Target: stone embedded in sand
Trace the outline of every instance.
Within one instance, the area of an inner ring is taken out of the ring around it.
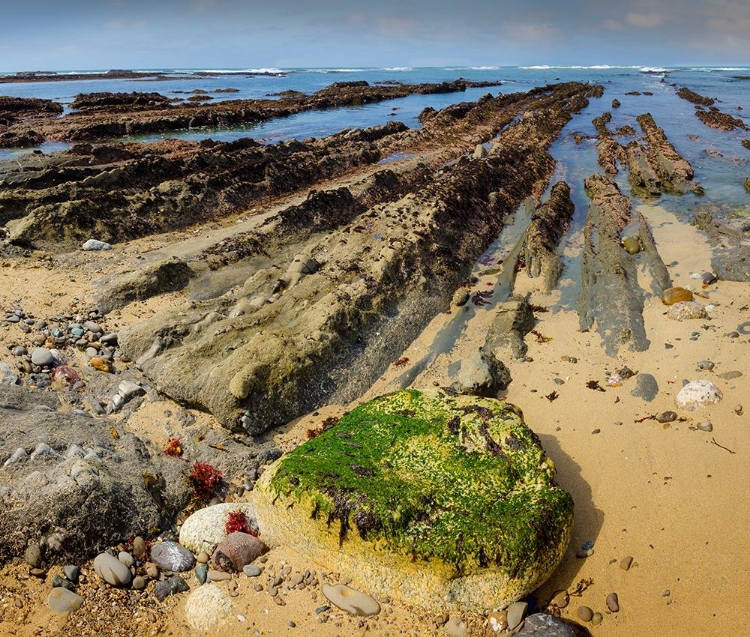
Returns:
[[[590,622],[593,617],[593,613],[592,609],[586,606],[580,606],[577,611],[578,616],[582,621],[586,622]]]
[[[333,586],[324,584],[322,587],[323,594],[332,604],[354,616],[366,616],[377,615],[380,611],[380,606],[378,602],[367,594],[341,584]]]
[[[692,319],[701,319],[706,318],[707,314],[704,306],[694,301],[680,301],[671,306],[667,314],[670,319],[680,321]]]
[[[639,373],[636,379],[636,387],[631,391],[631,395],[642,399],[647,402],[650,402],[654,400],[658,394],[659,390],[658,383],[653,375],[646,373]]]
[[[673,305],[680,302],[688,302],[693,301],[693,293],[685,288],[679,287],[672,287],[664,290],[662,294],[661,299],[664,305]]]
[[[65,614],[73,612],[79,609],[83,603],[83,598],[68,589],[61,587],[55,587],[49,594],[47,600],[47,604],[52,611],[59,614]]]
[[[555,469],[515,406],[497,400],[451,395],[439,390],[421,391],[402,391],[370,401],[343,417],[338,424],[281,458],[262,475],[254,492],[262,538],[271,545],[286,545],[353,579],[373,594],[393,597],[421,607],[458,608],[488,612],[511,603],[541,585],[558,565],[570,539],[573,513],[572,498],[554,483]]]
[[[244,513],[250,526],[254,531],[258,531],[256,520],[255,509],[253,505],[248,503],[222,503],[198,510],[187,518],[181,528],[179,539],[181,545],[197,554],[203,551],[209,554],[213,553],[217,545],[227,537],[225,528],[229,513],[237,511]]]
[[[689,383],[682,388],[675,398],[675,402],[678,408],[692,411],[712,404],[716,404],[722,399],[722,394],[714,384],[706,380],[697,380]]]
[[[516,633],[516,637],[575,637],[578,633],[574,632],[572,626],[561,619],[542,613],[537,613],[527,617],[521,630]]]
[[[497,397],[498,392],[507,388],[512,379],[509,371],[502,361],[498,360],[492,352],[474,352],[460,362],[460,367],[451,388],[461,394],[490,397]]]
[[[619,599],[617,593],[613,592],[606,596],[606,604],[609,610],[614,613],[619,612],[620,607],[619,606]]]
[[[207,584],[195,590],[190,594],[185,605],[185,613],[188,624],[194,629],[206,631],[216,627],[225,622],[233,612],[233,605],[226,592],[214,584]]]

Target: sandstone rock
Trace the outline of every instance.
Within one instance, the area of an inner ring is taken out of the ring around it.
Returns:
[[[35,409],[36,404],[52,407],[60,405],[56,392],[40,392],[17,386],[3,387],[0,401],[14,405],[15,409],[0,409],[0,459],[9,457],[16,449],[34,450],[41,439],[47,447],[63,452],[30,461],[24,450],[25,460],[6,465],[0,476],[0,490],[16,504],[0,515],[0,563],[23,554],[29,541],[37,545],[46,537],[44,555],[47,563],[81,563],[97,553],[140,534],[150,533],[164,522],[164,512],[154,497],[160,497],[172,507],[183,508],[193,491],[184,478],[184,463],[154,452],[138,437],[118,427],[119,437],[113,438],[107,420],[94,419],[80,413]],[[152,496],[143,475],[163,475],[165,485],[161,494],[156,490]],[[44,476],[37,481],[33,472],[42,469]]]
[[[247,565],[251,563],[268,549],[261,540],[249,534],[241,532],[235,532],[230,534],[218,544],[211,559],[212,566],[218,570],[228,572],[239,572]]]
[[[257,532],[256,514],[254,505],[250,503],[241,503],[222,503],[200,509],[188,517],[182,525],[179,538],[180,544],[192,552],[197,554],[203,551],[211,555],[218,544],[224,540],[227,536],[225,528],[229,513],[237,511],[244,513],[251,528]]]
[[[194,275],[192,269],[184,262],[176,257],[152,263],[126,273],[109,275],[95,282],[96,291],[95,298],[95,304],[98,310],[105,314],[135,300],[144,300],[160,294],[177,291],[185,287]]]
[[[492,352],[497,358],[501,358],[506,349],[510,349],[513,356],[518,359],[524,358],[528,348],[524,341],[525,335],[533,329],[535,322],[533,313],[526,299],[519,296],[513,296],[498,306],[497,312],[486,338],[485,344],[482,349],[486,352]]]
[[[675,399],[675,402],[678,408],[692,411],[713,404],[718,404],[722,398],[722,394],[714,384],[706,380],[697,380],[689,383],[680,390]]]
[[[484,612],[513,602],[541,584],[557,566],[567,546],[572,528],[572,499],[554,483],[554,467],[514,406],[494,400],[411,390],[388,395],[358,407],[330,429],[280,459],[261,475],[254,492],[261,535],[270,545],[287,545],[356,581],[374,595],[387,595],[421,607],[450,607]]]
[[[234,611],[234,607],[227,593],[215,584],[207,584],[195,590],[190,594],[185,605],[185,613],[188,624],[196,630],[207,631],[217,627],[226,622]]]

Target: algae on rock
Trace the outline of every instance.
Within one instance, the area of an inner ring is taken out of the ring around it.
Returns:
[[[470,609],[483,612],[501,608],[538,587],[557,567],[569,542],[573,518],[573,502],[569,494],[554,483],[555,467],[546,456],[536,435],[524,424],[520,410],[509,403],[433,390],[426,392],[406,390],[372,400],[343,417],[338,424],[282,458],[266,472],[256,486],[255,498],[261,535],[267,543],[288,545],[352,578],[374,595],[389,595],[422,607]]]

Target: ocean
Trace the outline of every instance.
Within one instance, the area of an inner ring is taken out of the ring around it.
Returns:
[[[171,97],[187,97],[184,93],[198,88],[209,92],[227,88],[238,89],[235,93],[211,93],[214,103],[224,100],[262,98],[290,89],[310,94],[336,81],[434,83],[462,78],[478,81],[499,80],[502,85],[488,89],[470,89],[462,93],[418,95],[361,106],[306,112],[257,124],[222,128],[206,128],[123,138],[122,141],[152,141],[167,138],[228,141],[249,137],[265,143],[330,135],[344,129],[373,126],[394,119],[418,129],[418,114],[428,106],[438,109],[458,102],[475,100],[487,93],[513,93],[556,82],[578,81],[602,84],[605,88],[604,98],[591,100],[591,105],[568,125],[550,151],[558,161],[558,178],[566,178],[573,188],[577,204],[584,204],[583,178],[599,170],[594,139],[588,139],[577,147],[574,135],[596,136],[591,120],[607,110],[612,113],[611,131],[628,123],[640,131],[634,118],[649,111],[679,152],[693,165],[697,180],[704,185],[708,200],[744,209],[749,201],[742,182],[750,174],[749,153],[739,142],[750,135],[745,131],[724,132],[707,127],[694,116],[694,105],[676,96],[676,88],[683,86],[716,99],[718,108],[742,119],[750,107],[750,80],[740,80],[737,76],[750,76],[750,67],[652,67],[596,65],[576,66],[481,67],[292,69],[148,69],[171,80],[124,79],[62,81],[0,84],[0,95],[52,99],[68,106],[79,92],[158,92]],[[695,197],[674,198],[672,207],[680,210],[695,204]],[[69,147],[63,143],[46,143],[39,148],[48,153]],[[30,150],[0,150],[0,161]],[[614,98],[622,102],[619,109],[610,108]],[[629,189],[621,171],[619,186]],[[212,77],[195,73],[217,73]]]

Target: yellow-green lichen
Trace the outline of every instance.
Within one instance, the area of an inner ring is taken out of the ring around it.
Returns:
[[[337,425],[283,457],[269,485],[274,492],[310,504],[309,514],[323,524],[340,523],[340,542],[345,542],[348,534],[357,532],[364,539],[417,559],[437,559],[452,566],[457,574],[467,574],[486,567],[500,568],[510,575],[519,575],[556,551],[571,526],[573,505],[570,495],[554,484],[554,465],[545,455],[535,434],[523,423],[521,411],[509,403],[473,397],[450,395],[442,391],[426,393],[410,390],[387,395],[360,406],[341,419]]]

